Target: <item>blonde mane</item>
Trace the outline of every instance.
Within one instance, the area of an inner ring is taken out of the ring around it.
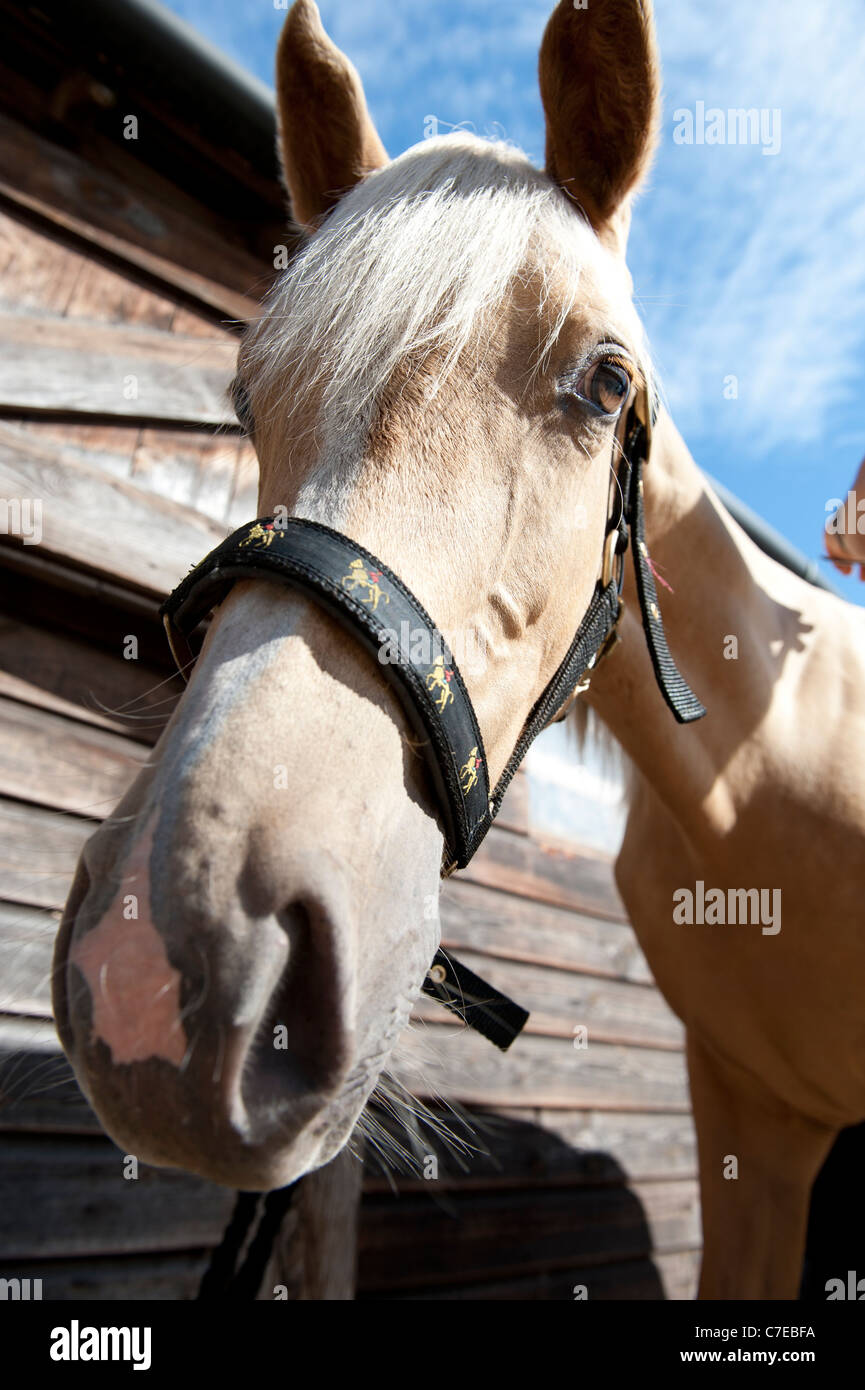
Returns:
[[[556,308],[545,329],[539,328],[538,352],[526,372],[542,367],[574,305],[579,287],[584,237],[593,235],[560,189],[517,148],[462,132],[422,142],[349,191],[279,279],[265,303],[262,318],[250,328],[243,353],[244,374],[255,381],[270,402],[316,400],[316,425],[328,442],[342,447],[369,427],[377,401],[401,363],[437,355],[438,369],[429,394],[433,395],[468,347],[484,342],[484,334],[515,279],[540,276],[542,308],[556,285]],[[636,344],[643,347],[642,327],[628,304]]]

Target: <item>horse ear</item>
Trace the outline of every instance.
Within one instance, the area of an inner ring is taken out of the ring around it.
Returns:
[[[660,117],[660,75],[651,0],[591,0],[579,9],[572,0],[560,0],[546,27],[540,51],[539,81],[546,118],[546,172],[577,202],[600,237],[617,250],[623,250],[630,218],[629,196],[646,175],[655,147]]]
[[[366,175],[389,162],[369,114],[359,75],[347,57],[334,45],[324,29],[315,0],[297,0],[288,15],[277,47],[276,86],[281,161],[295,221],[311,231],[342,196]]]

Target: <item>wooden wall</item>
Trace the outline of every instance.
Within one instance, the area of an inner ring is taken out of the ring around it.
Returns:
[[[236,353],[236,327],[251,311],[271,271],[247,232],[194,200],[102,134],[64,143],[44,113],[46,96],[19,80],[10,111],[0,115],[0,498],[42,500],[42,539],[32,546],[0,534],[0,1274],[42,1277],[49,1298],[189,1297],[227,1218],[232,1194],[187,1176],[149,1169],[134,1183],[120,1177],[120,1154],[100,1130],[70,1077],[49,1019],[50,944],[79,848],[143,762],[178,692],[155,612],[166,591],[230,528],[255,514],[256,461],[223,397]],[[414,1150],[439,1156],[437,1178],[386,1175],[371,1153],[366,1165],[359,1234],[358,1297],[376,1299],[556,1299],[585,1284],[590,1298],[690,1297],[700,1238],[694,1155],[680,1028],[654,988],[615,891],[609,861],[574,844],[545,845],[531,829],[525,778],[517,778],[499,823],[470,867],[444,887],[443,938],[471,966],[533,1010],[525,1033],[505,1056],[425,1000],[398,1050],[394,1076],[456,1130],[475,1125],[474,1150],[457,1154],[421,1135]],[[123,659],[128,635],[139,638],[138,660]],[[587,1048],[574,1048],[574,1029],[588,1028]]]

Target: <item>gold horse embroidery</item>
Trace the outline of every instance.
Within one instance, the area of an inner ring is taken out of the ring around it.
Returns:
[[[440,711],[444,711],[448,703],[455,699],[449,683],[452,677],[453,671],[445,669],[444,662],[440,657],[426,678],[426,684],[429,690],[439,692],[439,697],[435,702]]]
[[[271,543],[275,534],[275,530],[272,524],[263,527],[259,522],[256,522],[247,535],[238,545],[242,548],[248,546],[255,542],[260,543],[261,548],[267,548]]]
[[[369,604],[375,612],[380,599],[384,599],[385,603],[389,603],[391,597],[380,588],[381,571],[375,569],[367,570],[366,563],[362,558],[358,557],[350,562],[349,569],[353,572],[342,577],[341,583],[349,592],[359,588],[365,588],[368,592],[366,596],[361,598],[361,602]]]
[[[477,772],[483,761],[477,756],[478,752],[476,745],[469,754],[466,762],[460,770],[460,778],[463,794],[467,795],[478,782]]]

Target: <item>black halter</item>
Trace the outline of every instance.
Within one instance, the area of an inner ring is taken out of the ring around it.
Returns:
[[[226,596],[237,579],[264,578],[300,589],[339,621],[380,662],[382,673],[392,682],[426,755],[445,829],[444,877],[469,863],[496,817],[509,783],[537,734],[564,714],[566,705],[588,686],[591,673],[618,638],[625,551],[633,537],[637,588],[643,624],[657,682],[677,721],[691,722],[706,713],[675,667],[667,645],[645,539],[641,472],[648,455],[651,423],[646,396],[640,396],[628,412],[616,476],[621,502],[607,518],[601,573],[584,616],[562,662],[529,713],[516,746],[495,787],[491,789],[483,739],[466,686],[443,637],[420,602],[386,564],[350,538],[322,524],[298,518],[262,518],[241,527],[204,558],[168,597],[161,610],[171,649],[182,672],[193,659],[187,636]],[[507,1047],[529,1015],[440,951],[423,987],[502,1047]]]

